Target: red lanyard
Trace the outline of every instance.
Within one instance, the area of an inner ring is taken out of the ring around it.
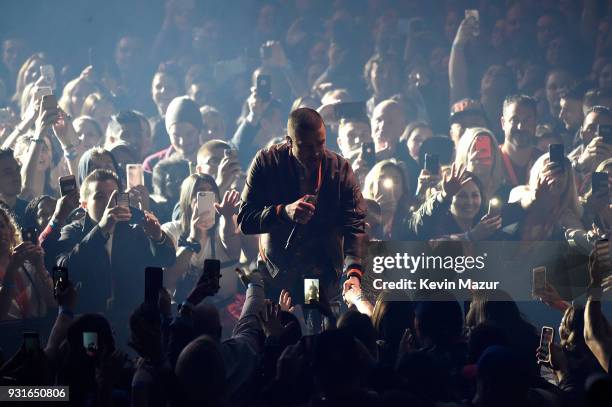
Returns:
[[[514,168],[510,159],[504,152],[502,149],[502,146],[499,146],[500,153],[502,157],[506,171],[507,174],[510,182],[513,187],[519,185],[518,179],[514,170]]]

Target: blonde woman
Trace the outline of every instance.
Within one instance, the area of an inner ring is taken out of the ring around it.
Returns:
[[[494,135],[490,130],[480,127],[467,129],[459,141],[456,150],[455,164],[459,165],[463,165],[466,170],[476,175],[483,185],[485,196],[491,198],[496,197],[506,203],[510,191],[510,187],[506,186],[504,181],[503,159],[500,153],[499,146]]]
[[[45,268],[43,250],[39,245],[31,242],[22,242],[20,231],[9,209],[5,205],[0,205],[0,320],[42,317],[46,314],[48,308],[54,304],[53,293],[53,282]]]
[[[21,106],[22,96],[27,85],[35,82],[40,74],[40,66],[44,64],[46,60],[44,53],[35,53],[28,58],[22,65],[18,72],[16,86],[16,90],[12,98],[13,102],[20,105],[23,111],[26,107]]]
[[[399,227],[402,221],[410,215],[410,206],[414,203],[413,198],[409,191],[411,190],[403,169],[395,159],[388,159],[379,162],[370,170],[365,179],[363,194],[364,198],[376,201],[381,208],[383,230],[385,239],[390,240],[399,240],[403,235]]]
[[[516,187],[511,192],[509,202],[520,202],[522,207],[526,210],[526,215],[519,223],[520,239],[525,241],[548,240],[563,235],[562,229],[583,229],[584,227],[581,221],[582,209],[580,205],[577,193],[574,171],[568,159],[566,157],[562,166],[557,163],[551,162],[547,153],[536,160],[530,171],[528,185]]]
[[[80,114],[84,116],[90,116],[97,122],[103,131],[106,131],[108,124],[111,119],[111,116],[117,112],[117,110],[110,96],[101,92],[95,92],[88,95],[83,102]]]

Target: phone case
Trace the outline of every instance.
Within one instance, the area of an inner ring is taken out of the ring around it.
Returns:
[[[207,211],[209,212],[208,219],[205,220],[208,222],[212,222],[213,218],[214,220],[215,212],[214,205],[215,201],[215,197],[214,192],[208,191],[203,192],[198,192],[197,199],[197,206],[198,214],[202,214]]]
[[[144,185],[144,173],[143,169],[142,164],[126,164],[127,182],[127,188],[131,188],[135,186]]]

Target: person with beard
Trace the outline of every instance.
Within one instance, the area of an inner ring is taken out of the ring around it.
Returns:
[[[506,98],[503,104],[503,108],[501,120],[501,124],[504,134],[504,142],[500,147],[506,182],[513,187],[526,184],[528,179],[530,169],[537,158],[541,155],[541,151],[537,150],[535,146],[537,140],[535,136],[536,125],[537,123],[536,102],[533,98],[523,95],[513,95]]]
[[[559,118],[563,123],[566,131],[563,133],[565,146],[573,148],[580,144],[580,129],[584,118],[583,107],[583,102],[584,90],[577,86],[573,86],[561,95],[560,104]]]
[[[568,156],[569,159],[580,181],[580,185],[579,192],[584,192],[586,187],[590,184],[588,181],[592,173],[600,163],[612,156],[612,146],[606,142],[599,131],[599,126],[602,125],[608,126],[612,125],[612,112],[609,108],[601,106],[593,106],[586,114],[579,132],[581,143]]]
[[[362,275],[361,266],[363,244],[366,240],[365,227],[366,204],[350,165],[345,159],[325,147],[326,131],[323,119],[314,109],[298,108],[291,113],[288,121],[286,142],[258,151],[249,169],[246,185],[243,191],[237,222],[243,234],[260,234],[260,252],[258,263],[270,280],[265,282],[270,298],[275,298],[283,288],[288,289],[292,298],[303,298],[303,278],[319,278],[323,297],[332,302],[339,301],[341,292],[340,277],[345,274],[344,288],[359,287]]]

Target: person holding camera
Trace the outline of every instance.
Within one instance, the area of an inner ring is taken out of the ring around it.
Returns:
[[[108,316],[118,329],[126,327],[129,314],[139,303],[140,298],[134,291],[144,286],[144,270],[146,266],[168,267],[175,262],[175,249],[171,241],[162,230],[157,218],[151,213],[130,208],[127,194],[119,192],[119,182],[115,174],[107,170],[96,170],[85,178],[81,186],[80,194],[81,206],[86,210],[86,216],[82,219],[72,222],[63,228],[58,243],[57,265],[69,268],[73,281],[82,283],[82,300],[80,304],[79,312],[98,312],[105,310]]]
[[[276,299],[282,288],[288,288],[293,298],[300,298],[303,294],[303,277],[319,278],[324,297],[334,301],[340,297],[339,279],[342,275],[346,276],[345,287],[360,286],[361,274],[362,247],[366,238],[365,229],[366,204],[349,163],[343,158],[325,148],[326,132],[323,120],[316,111],[308,108],[299,108],[290,114],[287,126],[288,130],[286,142],[259,151],[249,169],[238,215],[238,224],[243,234],[260,234],[259,265],[271,279],[268,294]]]

